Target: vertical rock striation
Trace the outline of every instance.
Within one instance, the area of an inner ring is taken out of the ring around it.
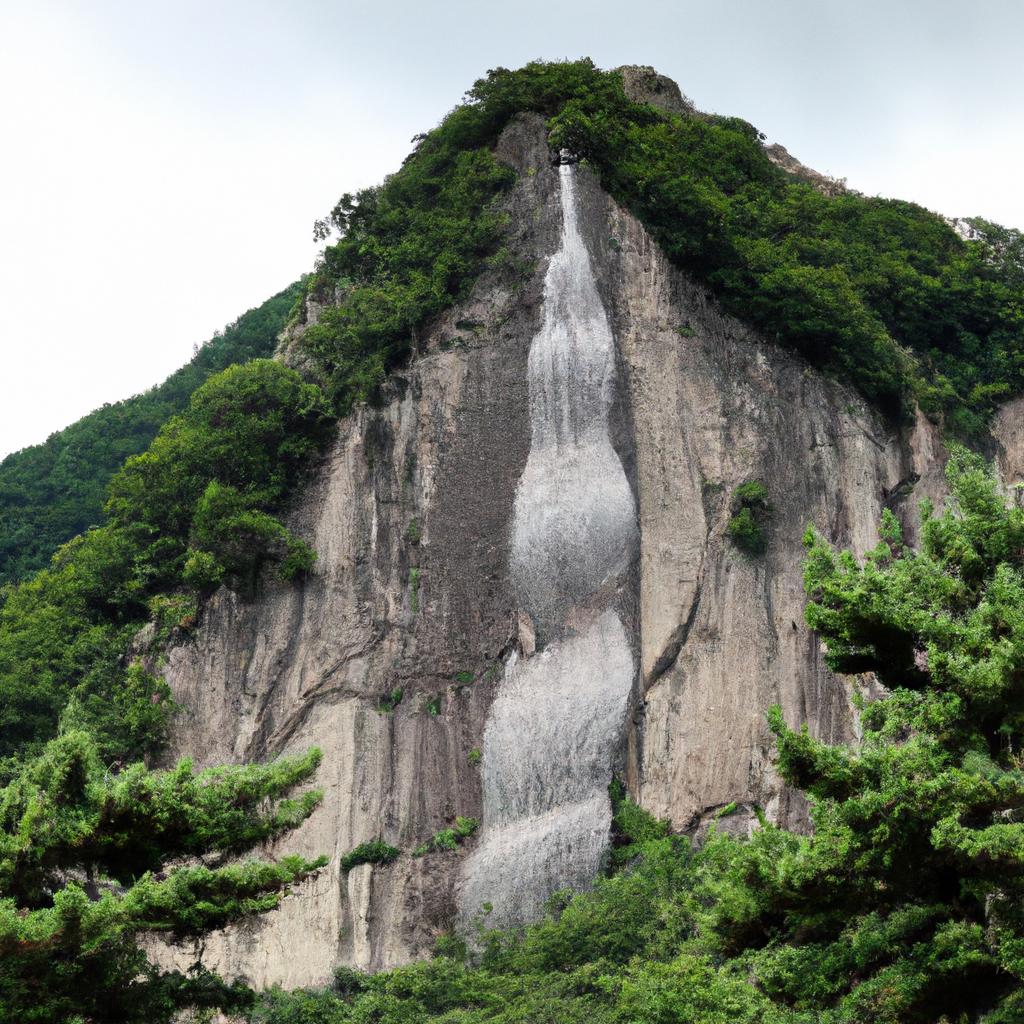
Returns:
[[[489,904],[491,925],[506,926],[535,918],[556,888],[587,886],[597,873],[607,843],[611,817],[608,793],[613,756],[620,742],[635,673],[634,659],[624,626],[614,606],[619,588],[635,557],[638,536],[636,507],[626,474],[610,439],[609,415],[615,396],[615,348],[610,323],[599,296],[578,221],[575,168],[566,162],[560,166],[561,248],[551,257],[545,278],[542,325],[531,344],[528,363],[531,448],[516,494],[509,570],[522,613],[528,620],[527,659],[510,661],[487,720],[483,749],[483,829],[480,847],[467,859],[463,878],[462,913],[469,918]],[[532,654],[532,641],[544,649]]]
[[[315,478],[300,497],[290,525],[316,547],[316,570],[299,586],[271,585],[252,603],[222,591],[206,604],[195,632],[172,649],[163,671],[182,709],[170,757],[191,755],[199,766],[322,747],[324,804],[271,853],[330,854],[331,866],[285,899],[280,910],[208,937],[203,949],[164,950],[159,956],[185,969],[200,953],[207,966],[257,986],[324,984],[340,961],[374,971],[426,954],[438,933],[492,901],[508,921],[532,913],[552,887],[589,883],[608,836],[608,771],[621,764],[633,797],[681,830],[697,828],[723,804],[759,805],[778,823],[801,828],[807,811],[775,774],[764,710],[778,702],[790,723],[836,741],[854,737],[847,682],[833,677],[803,619],[801,534],[811,522],[834,542],[862,551],[875,543],[879,511],[891,506],[914,532],[917,500],[942,497],[944,451],[927,420],[895,432],[850,392],[721,312],[707,293],[671,266],[639,222],[609,199],[584,167],[552,167],[543,117],[516,118],[499,143],[497,154],[520,172],[509,202],[509,250],[526,271],[514,280],[495,269],[482,276],[470,298],[430,326],[416,360],[394,379],[385,401],[347,417]],[[748,559],[728,542],[729,495],[749,478],[765,481],[774,509],[765,556]],[[1001,468],[1007,484],[1024,477],[1020,400],[995,421]],[[484,818],[483,832],[456,853],[407,854],[459,814]],[[396,862],[340,872],[337,861],[353,846],[380,836],[404,852]],[[720,827],[747,828],[750,815],[721,818]],[[387,713],[380,700],[398,688],[403,700]],[[647,89],[647,71],[630,80]]]

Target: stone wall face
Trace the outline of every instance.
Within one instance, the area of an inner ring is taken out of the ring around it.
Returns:
[[[183,710],[169,759],[189,755],[200,765],[261,759],[318,745],[325,755],[317,779],[325,801],[306,823],[268,852],[328,853],[331,865],[288,896],[278,911],[206,938],[202,952],[206,965],[256,986],[326,983],[338,962],[376,971],[418,957],[459,917],[461,863],[473,847],[340,872],[338,858],[359,843],[379,836],[407,853],[459,815],[481,816],[481,783],[475,755],[508,659],[529,644],[508,573],[514,500],[530,447],[526,360],[538,324],[546,263],[559,243],[558,183],[540,118],[521,117],[505,132],[497,152],[520,172],[510,203],[510,248],[529,274],[485,274],[470,299],[433,326],[414,361],[393,379],[385,402],[347,417],[293,512],[293,526],[318,551],[316,570],[302,585],[271,584],[248,604],[222,590],[206,604],[194,635],[171,650],[164,672]],[[894,434],[854,395],[721,313],[707,294],[670,266],[637,220],[610,201],[583,167],[578,176],[581,228],[617,347],[619,389],[611,416],[612,440],[637,501],[640,563],[628,585],[637,608],[639,672],[628,732],[615,765],[642,806],[681,829],[698,830],[711,811],[733,801],[743,805],[728,827],[747,829],[754,803],[783,825],[805,827],[806,807],[782,786],[773,769],[765,711],[780,703],[788,720],[835,742],[854,738],[848,683],[832,676],[803,620],[802,533],[811,522],[834,542],[862,551],[874,545],[879,514],[887,504],[903,516],[912,539],[918,499],[942,494],[943,449],[927,420]],[[753,560],[740,553],[725,536],[732,489],[751,478],[765,482],[773,505],[767,553]],[[1024,472],[1024,438],[1015,407],[996,422],[1003,474],[1010,483]],[[160,959],[190,963],[196,950],[153,946]],[[391,712],[380,710],[381,700],[399,688],[403,697]]]

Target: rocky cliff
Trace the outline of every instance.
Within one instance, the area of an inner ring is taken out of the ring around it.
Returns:
[[[338,962],[377,970],[424,954],[437,933],[472,915],[496,878],[479,851],[490,840],[485,788],[491,709],[520,666],[535,662],[548,639],[510,569],[517,519],[517,496],[532,453],[530,349],[545,325],[545,280],[552,256],[564,249],[562,188],[541,117],[520,116],[499,140],[498,155],[519,172],[509,203],[511,253],[526,270],[515,282],[495,270],[481,278],[470,299],[435,323],[409,367],[392,379],[384,401],[347,417],[294,512],[292,526],[316,547],[318,568],[302,586],[271,585],[251,603],[222,590],[207,603],[193,637],[171,649],[164,673],[183,709],[171,754],[209,764],[321,747],[324,804],[281,848],[331,856],[330,866],[287,898],[278,911],[208,939],[202,952],[207,965],[256,985],[324,983]],[[740,804],[723,825],[746,830],[757,804],[775,821],[805,827],[806,807],[781,785],[773,770],[765,709],[780,703],[787,719],[834,741],[854,737],[847,686],[825,668],[819,644],[803,623],[802,533],[811,522],[834,541],[861,551],[873,545],[880,510],[893,507],[913,535],[917,500],[942,493],[943,453],[938,435],[925,419],[894,433],[855,395],[721,313],[704,291],[670,266],[639,223],[604,194],[584,166],[574,177],[579,235],[614,344],[604,428],[636,510],[638,545],[601,590],[558,614],[558,630],[572,638],[614,608],[635,667],[621,722],[615,721],[602,778],[619,773],[640,805],[682,830],[699,830],[717,807]],[[773,508],[766,555],[746,557],[726,539],[730,494],[750,478],[765,481]],[[455,852],[409,853],[459,814],[483,820],[483,832]],[[1015,409],[995,424],[1007,480],[1024,473],[1024,443]],[[340,856],[378,836],[404,851],[394,863],[339,869]],[[559,879],[546,876],[524,883],[538,901]],[[557,713],[573,721],[571,672]],[[572,763],[575,748],[551,746],[547,756]],[[599,816],[587,826],[605,843],[608,818]]]

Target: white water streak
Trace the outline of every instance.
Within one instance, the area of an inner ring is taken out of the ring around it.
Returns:
[[[485,727],[483,759],[483,826],[480,845],[466,863],[462,894],[463,919],[470,919],[485,902],[493,906],[487,923],[500,927],[538,918],[547,897],[560,887],[587,887],[597,872],[608,841],[611,812],[607,791],[614,752],[620,741],[636,664],[621,620],[607,605],[617,582],[635,557],[638,519],[631,490],[609,435],[609,414],[614,395],[615,351],[611,327],[599,296],[578,223],[574,167],[563,164],[560,173],[563,224],[560,250],[552,256],[545,279],[543,324],[531,345],[528,368],[532,433],[530,454],[516,493],[510,568],[519,601],[531,616],[544,649],[524,662],[510,663]],[[590,620],[579,632],[571,631],[572,620]]]

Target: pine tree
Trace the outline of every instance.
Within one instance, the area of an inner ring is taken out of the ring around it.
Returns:
[[[41,755],[24,764],[0,796],[0,1022],[73,1022],[161,1024],[185,1006],[245,1008],[252,995],[243,985],[230,986],[200,968],[188,975],[161,971],[149,962],[138,941],[143,932],[164,932],[179,938],[203,934],[241,917],[276,908],[289,885],[302,879],[326,862],[289,856],[275,863],[237,860],[245,851],[298,825],[319,803],[320,793],[311,789],[292,799],[287,793],[312,775],[321,759],[318,751],[265,764],[194,771],[188,760],[169,771],[153,771],[137,763],[116,774],[105,767],[88,732],[70,732],[49,742]]]

